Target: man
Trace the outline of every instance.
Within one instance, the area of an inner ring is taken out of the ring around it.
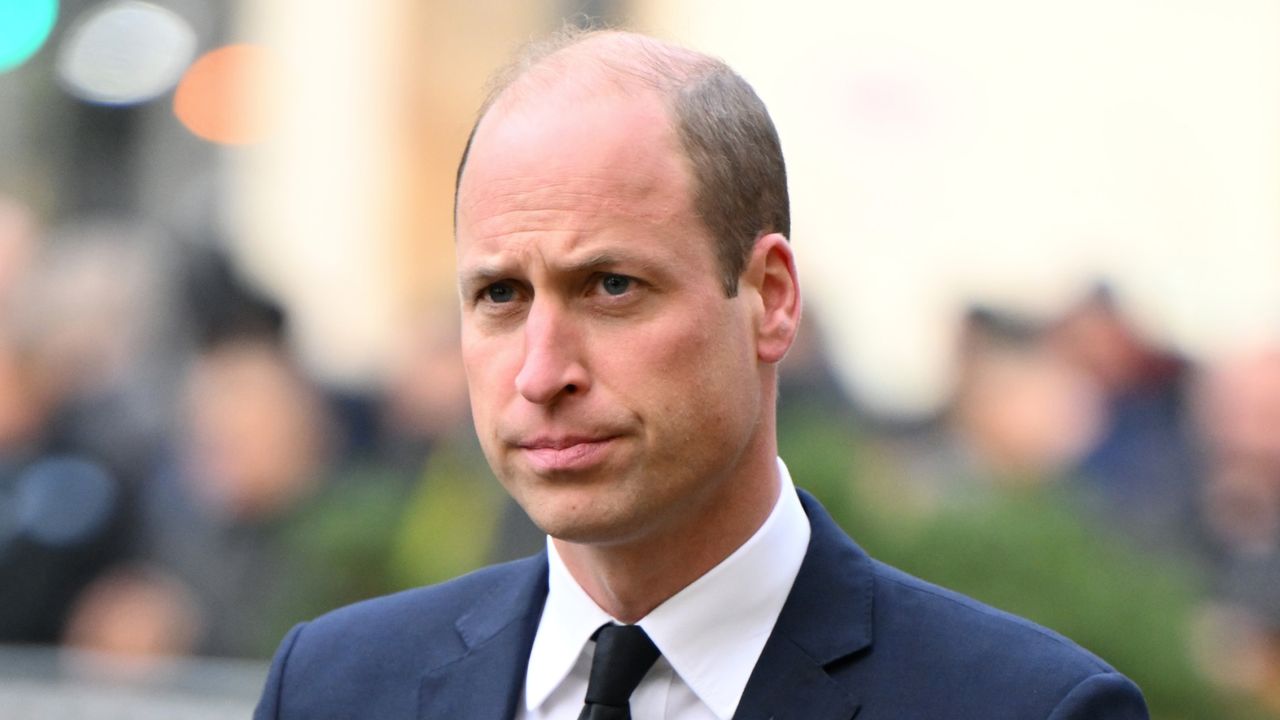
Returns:
[[[1063,637],[877,563],[861,552],[809,496],[797,493],[775,449],[776,367],[796,336],[801,304],[792,251],[784,165],[772,122],[750,87],[719,61],[641,36],[610,31],[571,38],[516,65],[483,108],[459,170],[456,222],[464,354],[477,433],[496,476],[549,537],[546,554],[477,572],[448,583],[357,604],[295,628],[284,640],[271,670],[257,718],[622,718],[847,720],[853,718],[1143,718],[1147,713],[1135,685]]]

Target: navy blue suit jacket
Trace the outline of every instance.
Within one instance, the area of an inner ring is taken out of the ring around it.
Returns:
[[[810,546],[790,595],[745,689],[734,720],[879,720],[887,718],[1125,720],[1148,717],[1138,687],[1101,660],[1054,632],[918,579],[871,559],[842,532],[815,500],[800,493],[812,527]],[[522,691],[529,653],[547,592],[547,559],[540,556],[484,569],[446,583],[358,603],[297,626],[284,639],[272,665],[255,719],[500,720],[513,717]]]

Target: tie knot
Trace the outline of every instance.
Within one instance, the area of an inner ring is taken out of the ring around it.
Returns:
[[[592,663],[586,698],[586,702],[621,708],[629,707],[629,698],[661,653],[640,626],[607,624],[597,630],[595,655]]]

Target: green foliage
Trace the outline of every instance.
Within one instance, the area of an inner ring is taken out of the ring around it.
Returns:
[[[437,445],[417,480],[399,471],[380,465],[362,465],[346,468],[292,517],[282,534],[287,562],[281,570],[288,577],[278,584],[290,590],[269,613],[271,620],[263,638],[261,653],[269,653],[290,625],[352,602],[454,577],[486,563],[504,498],[473,442]]]
[[[282,569],[288,580],[279,584],[289,589],[288,597],[272,614],[274,620],[264,646],[268,652],[292,624],[355,601],[399,589],[390,581],[387,564],[405,492],[405,479],[397,474],[375,466],[354,467],[327,485],[324,490],[299,510],[282,533],[288,563]]]
[[[1040,488],[1012,495],[993,494],[985,502],[961,511],[943,510],[922,526],[912,538],[881,556],[903,569],[1059,631],[1104,658],[1143,687],[1154,716],[1170,718],[1222,718],[1222,702],[1192,665],[1189,633],[1191,614],[1200,596],[1181,568],[1131,553],[1120,540],[1083,523],[1060,492]]]
[[[499,486],[493,479],[478,448],[464,443],[439,447],[429,459],[417,489],[404,511],[404,519],[397,534],[390,571],[397,582],[407,587],[435,583],[463,574],[483,565],[490,556],[504,497]]]

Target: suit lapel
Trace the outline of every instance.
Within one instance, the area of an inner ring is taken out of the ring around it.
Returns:
[[[872,642],[874,580],[870,558],[861,552],[808,493],[800,492],[801,500],[811,525],[811,541],[797,578],[777,622],[746,687],[733,720],[801,720],[851,720],[861,706],[852,689],[841,685],[826,671],[831,664],[869,647]]]
[[[421,676],[418,720],[454,720],[458,718],[513,718],[526,673],[529,654],[547,593],[547,562],[544,554],[529,561],[529,570],[518,583],[493,587],[476,601],[469,612],[460,618],[455,625],[464,648],[461,653],[448,658]]]

